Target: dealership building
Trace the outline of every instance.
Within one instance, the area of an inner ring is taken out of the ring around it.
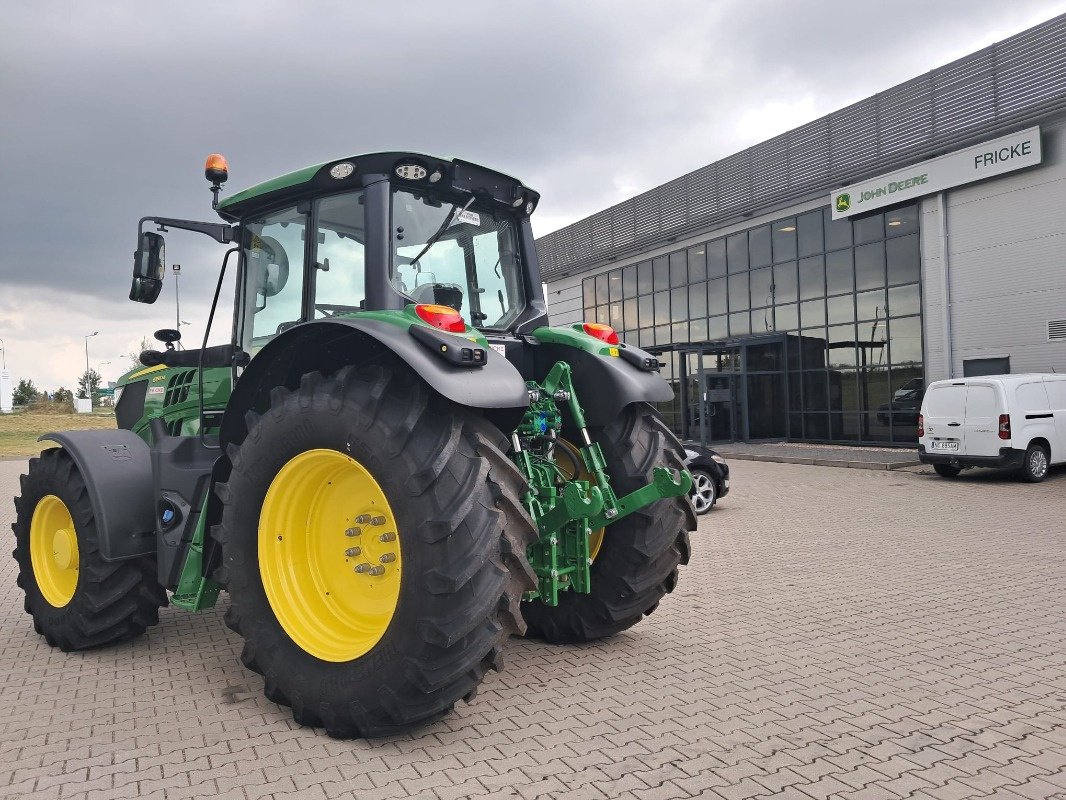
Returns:
[[[695,171],[536,240],[553,324],[595,321],[612,325],[626,341],[661,355],[664,376],[675,386],[675,400],[660,407],[670,425],[683,437],[706,442],[764,440],[913,445],[923,386],[937,379],[1008,372],[1066,371],[1066,21],[1065,15]]]

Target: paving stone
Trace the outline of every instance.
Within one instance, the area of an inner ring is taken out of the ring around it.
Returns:
[[[65,655],[44,644],[23,612],[12,559],[0,563],[0,676],[0,798],[235,798],[429,798],[533,797],[744,800],[831,797],[866,800],[1066,797],[1066,596],[1066,541],[1046,521],[1066,517],[1066,472],[1056,469],[1043,485],[1026,485],[980,471],[949,482],[915,471],[875,471],[736,461],[732,492],[693,534],[692,561],[653,616],[615,639],[570,648],[513,638],[505,672],[488,677],[474,702],[423,731],[375,742],[340,742],[294,724],[289,713],[262,698],[262,680],[239,666],[240,639],[221,623],[228,601],[199,616],[162,609],[161,624],[136,642],[107,650]],[[0,533],[9,530],[20,462],[0,462]]]

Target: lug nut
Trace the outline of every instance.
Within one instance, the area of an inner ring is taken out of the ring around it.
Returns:
[[[384,564],[385,563],[390,563],[395,561],[396,557],[394,553],[386,553],[380,556],[379,561]]]
[[[356,527],[352,527],[345,530],[345,535],[349,537],[354,537],[360,535],[361,529]]]
[[[375,516],[370,519],[370,524],[374,526],[380,526],[385,524],[386,520],[384,516]]]
[[[354,556],[358,556],[361,552],[361,547],[353,547],[345,550],[345,555],[350,557]]]
[[[382,566],[373,566],[368,571],[369,575],[374,576],[379,576],[385,573],[385,568]]]
[[[366,524],[370,523],[371,519],[371,515],[367,514],[361,514],[356,518],[355,522],[358,524]]]
[[[383,534],[379,538],[379,542],[390,542],[396,540],[396,534],[393,532],[388,532]]]
[[[366,573],[372,569],[370,565],[366,563],[360,563],[354,568],[356,573]]]

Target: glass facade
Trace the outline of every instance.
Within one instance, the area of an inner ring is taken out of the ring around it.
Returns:
[[[919,227],[918,206],[911,204],[857,219],[833,221],[828,208],[791,216],[590,277],[582,285],[585,318],[612,325],[626,341],[662,354],[663,374],[675,387],[675,400],[660,407],[666,419],[679,435],[707,441],[780,438],[848,443],[914,443],[923,384]]]

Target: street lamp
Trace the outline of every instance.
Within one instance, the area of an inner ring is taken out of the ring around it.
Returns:
[[[92,333],[84,336],[85,342],[86,371],[86,374],[88,374],[90,367],[89,367],[88,344],[88,338],[94,337],[98,335],[99,331],[95,331]]]

